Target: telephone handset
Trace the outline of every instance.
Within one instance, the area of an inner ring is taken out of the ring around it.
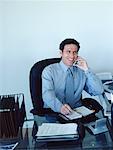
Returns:
[[[78,65],[78,63],[80,62],[76,61],[75,60],[74,65]]]
[[[75,59],[74,65],[78,65],[78,67],[80,63],[83,59],[84,60],[81,56],[77,56],[76,61]]]
[[[79,60],[76,60],[73,65],[76,65],[74,66],[79,65]]]

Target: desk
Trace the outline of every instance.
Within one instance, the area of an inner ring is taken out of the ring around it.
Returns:
[[[41,150],[39,149],[46,150],[44,149],[49,150],[47,149],[55,150],[59,149],[62,150],[66,149],[67,150],[113,150],[113,142],[110,134],[111,130],[110,129],[112,128],[109,128],[109,130],[107,132],[96,135],[92,135],[85,127],[85,136],[82,141],[78,141],[62,142],[44,143],[40,143],[33,141],[32,134],[32,130],[34,129],[30,128],[23,128],[23,140],[21,140],[16,148],[16,150],[30,149],[31,150],[36,149]],[[109,123],[108,126],[110,125]]]

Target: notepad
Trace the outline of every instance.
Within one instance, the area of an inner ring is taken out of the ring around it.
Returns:
[[[87,116],[95,112],[95,110],[88,109],[87,107],[83,106],[76,108],[73,110],[75,111],[83,116]]]
[[[95,112],[95,110],[91,110],[84,106],[79,106],[81,107],[78,107],[74,109],[73,109],[72,113],[68,115],[64,115],[60,114],[60,116],[66,120],[67,119],[71,120],[76,119],[78,119],[89,115]]]

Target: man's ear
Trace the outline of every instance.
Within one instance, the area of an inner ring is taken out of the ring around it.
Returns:
[[[62,57],[62,51],[61,50],[59,51],[60,57]]]

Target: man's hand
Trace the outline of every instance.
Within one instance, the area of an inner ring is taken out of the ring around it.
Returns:
[[[77,62],[76,66],[85,71],[89,70],[88,69],[88,65],[86,61],[86,60],[79,56],[78,55],[76,62],[77,60]]]
[[[70,114],[72,111],[71,107],[67,104],[64,104],[61,108],[61,113],[65,115]]]

